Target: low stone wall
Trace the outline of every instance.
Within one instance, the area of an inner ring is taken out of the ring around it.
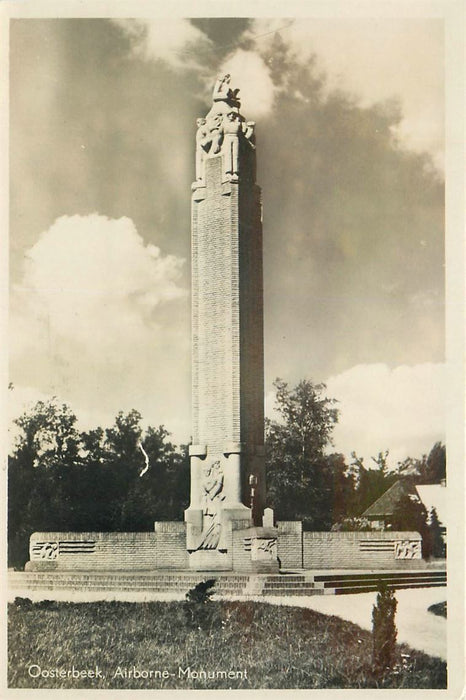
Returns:
[[[277,555],[282,569],[381,569],[410,568],[423,564],[421,552],[421,535],[415,532],[303,532],[301,522],[278,522],[277,528],[232,528],[231,566],[234,570],[264,572],[273,570],[272,562]],[[26,566],[26,570],[127,570],[131,571],[161,569],[184,570],[190,567],[186,545],[186,525],[182,522],[155,522],[153,532],[136,533],[68,532],[37,532],[30,537],[30,560]]]
[[[186,524],[183,522],[170,521],[164,522],[154,522],[154,528],[156,535],[156,562],[157,568],[178,569],[184,569],[188,567],[188,555],[186,547]]]
[[[412,565],[414,561],[422,560],[421,544],[422,540],[421,535],[416,532],[359,532],[303,532],[303,563],[305,569],[385,569],[401,568]]]
[[[154,532],[133,533],[121,532],[104,533],[100,532],[35,532],[30,539],[30,560],[26,565],[27,570],[42,569],[77,570],[146,570],[158,568],[165,569],[183,569],[187,567],[185,524],[181,522],[154,523]]]
[[[278,535],[278,556],[281,568],[304,568],[303,561],[303,530],[301,521],[283,521],[277,523]]]
[[[278,533],[278,552],[281,568],[328,569],[384,569],[403,568],[422,563],[421,544],[423,540],[418,532],[376,532],[372,531],[346,532],[303,532],[301,521],[285,521],[277,523]]]
[[[238,529],[234,527],[235,523],[233,522],[232,538],[233,550],[233,567],[235,571],[245,571],[257,573],[278,573],[277,546],[277,530],[273,527],[251,527]]]

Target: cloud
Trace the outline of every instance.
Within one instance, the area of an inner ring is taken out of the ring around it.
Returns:
[[[349,457],[352,451],[365,458],[366,467],[372,465],[371,456],[376,457],[379,451],[389,449],[389,463],[391,467],[408,456],[416,458],[429,451],[436,441],[445,439],[445,403],[446,369],[444,364],[427,363],[411,366],[399,366],[391,369],[385,364],[357,365],[338,375],[330,377],[326,382],[328,396],[339,401],[340,418],[334,432],[334,449]]]
[[[180,18],[164,18],[162,19],[117,19],[111,20],[130,38],[132,45],[132,49],[135,55],[145,60],[163,60],[175,70],[198,69],[202,66],[199,54],[211,47],[212,43],[201,30],[192,25],[188,20]]]
[[[138,407],[155,424],[189,435],[189,299],[179,293],[187,285],[188,271],[179,279],[175,262],[189,257],[190,184],[194,170],[195,118],[205,112],[198,101],[209,71],[208,94],[223,63],[232,73],[232,83],[240,89],[246,118],[258,118],[258,182],[264,195],[265,342],[267,384],[280,375],[291,384],[310,374],[317,381],[355,366],[386,362],[390,367],[443,361],[444,192],[440,179],[423,170],[423,159],[394,146],[393,133],[410,125],[422,149],[414,105],[428,130],[439,121],[443,98],[435,98],[442,81],[438,21],[398,20],[361,20],[361,27],[336,20],[279,20],[275,26],[285,47],[270,32],[274,25],[253,22],[251,31],[241,34],[235,20],[225,20],[208,35],[184,21],[120,21],[121,32],[106,20],[59,21],[57,19],[13,23],[11,28],[11,282],[18,281],[20,268],[25,270],[19,286],[12,293],[11,375],[18,392],[21,386],[68,399],[80,417],[86,412],[106,419],[120,409]],[[63,213],[100,211],[113,218],[99,217],[88,235],[89,216],[75,219],[74,236],[66,237],[72,252],[66,256],[64,228],[71,228],[73,216],[63,224],[63,238],[41,233],[42,248],[34,246],[41,231],[51,231],[53,222]],[[319,70],[327,70],[330,87],[319,81]],[[397,97],[402,110],[394,111],[386,99]],[[340,99],[329,99],[335,87],[342,91]],[[86,251],[76,241],[85,236]],[[119,226],[127,232],[111,235]]]
[[[203,89],[202,96],[208,101],[211,93],[215,70],[220,74],[230,73],[236,86],[239,79],[243,78],[240,95],[243,109],[251,116],[257,118],[266,114],[271,110],[276,89],[272,81],[268,67],[256,50],[249,51],[242,48],[235,49],[223,58],[224,50],[216,54],[211,52],[215,49],[214,43],[203,31],[185,19],[164,19],[160,20],[138,19],[112,20],[130,38],[134,55],[145,60],[161,60],[178,71],[196,71]]]
[[[185,260],[172,255],[164,255],[155,245],[145,245],[131,220],[125,217],[115,220],[96,214],[86,216],[62,216],[54,223],[28,252],[21,283],[14,287],[11,300],[11,380],[19,387],[35,388],[43,394],[56,395],[70,404],[77,414],[107,419],[107,425],[118,411],[139,408],[146,418],[157,424],[173,421],[174,427],[180,428],[178,403],[188,384],[188,337],[187,290],[179,285]]]
[[[235,87],[240,84],[239,79],[241,78],[241,88],[240,92],[241,110],[244,114],[255,119],[265,116],[271,111],[277,89],[272,80],[269,69],[262,58],[255,52],[238,49],[227,57],[218,73],[230,73]]]
[[[264,52],[278,33],[301,66],[308,64],[312,56],[316,56],[318,72],[325,75],[324,90],[327,95],[336,90],[351,94],[358,105],[363,108],[395,99],[399,101],[401,109],[401,121],[392,131],[406,149],[430,153],[438,168],[443,169],[444,123],[443,24],[441,20],[430,19],[376,18],[333,18],[298,19],[288,23],[282,19],[255,19],[244,35],[254,44],[257,51]]]
[[[224,58],[224,46],[218,47],[206,33],[187,19],[119,19],[111,20],[130,38],[133,54],[145,60],[162,60],[178,71],[196,71],[201,83],[209,84],[204,97],[211,88],[213,71],[230,72],[235,83],[239,85],[242,79],[241,93],[244,110],[256,118],[268,114],[272,108],[275,94],[288,86],[286,73],[282,74],[279,81],[272,81],[270,67],[265,59],[277,35],[285,43],[296,63],[304,67],[315,59],[318,72],[325,77],[322,87],[326,96],[338,90],[352,96],[359,107],[364,108],[389,101],[398,101],[402,112],[399,123],[392,126],[393,135],[403,147],[419,152],[428,152],[439,169],[444,168],[444,123],[443,26],[440,20],[425,18],[333,18],[251,19],[246,29],[233,40],[238,46]]]

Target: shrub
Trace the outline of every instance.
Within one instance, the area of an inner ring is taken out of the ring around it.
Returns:
[[[342,531],[369,531],[375,529],[367,518],[357,517],[349,517],[342,520],[332,525],[331,530],[335,532]]]
[[[447,618],[447,602],[445,601],[440,603],[434,604],[428,607],[428,612],[430,612],[434,614],[435,615]]]
[[[186,599],[183,605],[184,613],[187,626],[196,629],[210,629],[215,625],[217,614],[216,608],[212,604],[211,597],[214,592],[215,579],[208,579],[197,584],[186,593]]]
[[[14,600],[14,604],[17,608],[25,610],[32,610],[34,606],[34,605],[31,599],[26,597],[27,598],[16,596]]]
[[[394,665],[396,644],[397,630],[395,624],[395,616],[397,605],[396,599],[392,590],[389,589],[383,581],[379,583],[377,599],[372,612],[373,658],[373,670],[374,674],[378,680],[383,680],[387,673],[391,671]]]

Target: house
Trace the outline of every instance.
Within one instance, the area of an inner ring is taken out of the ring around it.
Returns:
[[[385,529],[401,499],[408,497],[414,502],[421,503],[421,499],[419,494],[413,484],[408,480],[401,479],[397,481],[363,512],[361,517],[369,520],[373,529]]]
[[[443,538],[446,542],[447,512],[447,502],[445,480],[438,484],[415,485],[408,479],[399,479],[387,491],[365,510],[361,517],[368,519],[374,529],[385,529],[401,499],[407,496],[414,502],[421,503],[425,508],[427,515],[427,521],[430,525],[432,511],[434,507],[438,517]]]

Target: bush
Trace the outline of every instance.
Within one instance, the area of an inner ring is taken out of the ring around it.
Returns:
[[[377,599],[372,612],[373,658],[373,670],[374,674],[378,680],[382,681],[388,672],[394,668],[397,632],[395,624],[395,616],[397,605],[396,599],[392,590],[388,589],[384,582],[379,582]]]
[[[447,602],[445,601],[440,603],[434,604],[428,607],[428,612],[430,612],[434,614],[435,615],[447,618]]]
[[[186,599],[183,605],[184,614],[187,626],[194,629],[202,629],[207,630],[212,628],[218,620],[218,613],[216,608],[212,604],[211,597],[214,592],[215,579],[208,579],[197,584],[186,593]]]
[[[345,518],[338,522],[332,525],[331,531],[335,532],[342,531],[370,531],[375,529],[367,518],[357,517],[348,517],[350,518]]]

